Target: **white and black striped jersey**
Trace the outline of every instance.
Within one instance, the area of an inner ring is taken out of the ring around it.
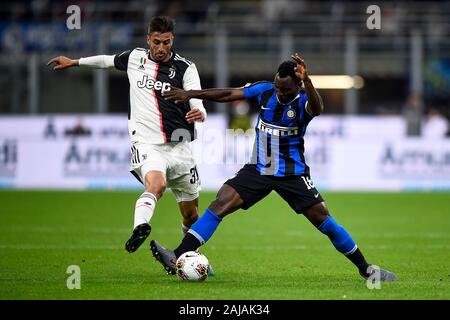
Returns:
[[[161,92],[168,90],[173,86],[187,90],[201,90],[200,79],[195,64],[172,51],[171,58],[166,62],[156,62],[151,59],[149,49],[136,48],[114,56],[114,68],[127,72],[129,83],[129,100],[128,123],[129,131],[132,142],[155,144],[161,144],[170,142],[191,141],[195,139],[195,123],[189,124],[185,118],[186,113],[193,108],[198,108],[207,116],[201,100],[193,99],[184,104],[176,104],[163,98]]]

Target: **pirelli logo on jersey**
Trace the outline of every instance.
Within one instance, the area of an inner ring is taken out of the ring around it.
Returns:
[[[260,131],[274,136],[278,136],[282,137],[289,136],[298,135],[298,127],[282,127],[269,124],[266,123],[261,120],[259,120],[257,126]]]
[[[171,84],[167,82],[163,82],[158,80],[155,81],[154,79],[148,77],[148,75],[143,75],[143,78],[139,81],[137,83],[138,88],[142,88],[153,89],[157,91],[169,91],[171,87]]]

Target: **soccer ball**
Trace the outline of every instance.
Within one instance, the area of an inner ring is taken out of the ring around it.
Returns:
[[[209,262],[205,255],[195,251],[188,251],[183,254],[177,259],[176,266],[176,274],[180,280],[197,281],[203,281],[208,277]]]

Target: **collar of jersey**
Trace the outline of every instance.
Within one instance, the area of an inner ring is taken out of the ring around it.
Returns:
[[[300,97],[300,93],[298,93],[295,98],[290,101],[289,102],[284,104],[280,102],[280,101],[277,94],[275,94],[277,99],[277,102],[282,105],[288,105],[290,104],[295,100]]]

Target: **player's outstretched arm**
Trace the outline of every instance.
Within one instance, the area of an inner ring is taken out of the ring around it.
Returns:
[[[84,66],[92,68],[109,68],[114,67],[114,59],[115,55],[98,55],[89,57],[81,58],[77,60],[71,59],[67,57],[63,56],[59,56],[52,59],[46,64],[48,65],[55,64],[53,70],[60,70],[76,66]]]
[[[295,69],[295,73],[298,78],[303,81],[304,85],[308,98],[308,103],[307,108],[309,113],[315,116],[320,115],[323,111],[324,108],[322,99],[320,95],[314,87],[310,78],[307,71],[307,67],[303,59],[296,53],[290,56],[297,64]]]
[[[179,103],[185,102],[193,98],[217,102],[227,102],[244,99],[243,89],[239,88],[215,88],[199,90],[190,90],[186,91],[178,88],[172,87],[170,91],[164,91],[162,94],[165,99]]]

